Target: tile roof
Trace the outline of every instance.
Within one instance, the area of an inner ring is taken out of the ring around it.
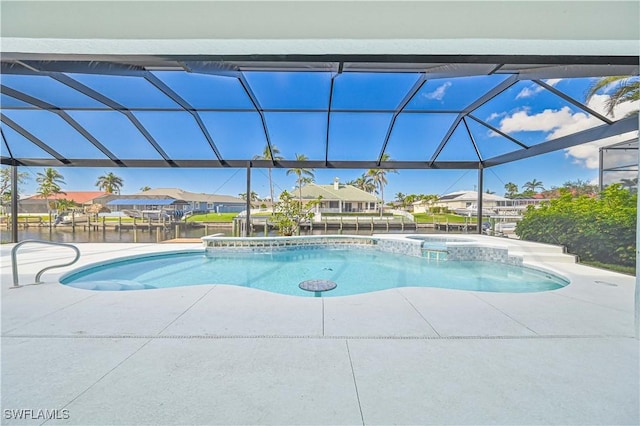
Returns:
[[[59,200],[63,199],[72,200],[79,204],[84,204],[89,202],[97,198],[101,197],[105,195],[110,195],[106,192],[96,191],[65,191],[65,193],[54,194],[48,197],[49,200]],[[35,195],[24,199],[27,200],[45,200],[45,198],[40,195]]]
[[[456,201],[477,201],[478,195],[477,191],[460,191],[452,193],[443,195],[436,202],[455,200]],[[494,194],[483,193],[482,196],[483,200],[488,201],[502,201],[507,200],[507,198]]]
[[[240,203],[246,202],[242,198],[226,195],[199,193],[195,193],[183,190],[179,188],[154,188],[152,189],[134,194],[140,196],[157,195],[168,196],[173,198],[191,202],[197,202]]]

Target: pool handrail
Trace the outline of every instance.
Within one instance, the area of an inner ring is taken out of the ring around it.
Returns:
[[[29,243],[37,243],[41,244],[59,246],[72,248],[76,253],[75,257],[71,262],[49,266],[44,268],[37,273],[35,279],[35,284],[39,284],[41,283],[40,279],[43,273],[48,270],[61,267],[70,266],[79,260],[80,256],[80,252],[78,248],[72,244],[30,239],[31,240],[25,240],[18,243],[12,248],[11,253],[13,288],[16,288],[20,287],[19,280],[17,262],[17,250],[23,245]]]

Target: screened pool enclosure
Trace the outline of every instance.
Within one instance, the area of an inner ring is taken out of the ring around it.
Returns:
[[[140,167],[247,168],[247,191],[249,195],[251,168],[436,169],[478,169],[478,189],[482,193],[483,169],[638,130],[638,116],[610,117],[597,111],[576,88],[604,76],[638,74],[638,57],[568,56],[505,56],[335,55],[161,56],[58,55],[10,53],[2,56],[1,106],[2,165],[15,166],[82,167]],[[573,133],[556,134],[509,125],[504,116],[530,110],[532,92],[540,110],[565,111],[580,120]],[[295,154],[303,153],[308,160],[298,161]],[[277,145],[281,159],[271,154]],[[482,199],[478,199],[478,211],[482,211]]]

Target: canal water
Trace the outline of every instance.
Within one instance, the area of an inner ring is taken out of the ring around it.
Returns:
[[[199,238],[207,235],[204,228],[181,228],[176,236],[175,228],[158,233],[154,230],[150,231],[146,229],[128,230],[105,230],[89,231],[76,229],[75,232],[68,228],[29,227],[31,228],[18,230],[18,237],[19,241],[30,239],[58,242],[79,243],[85,242],[96,243],[154,243],[177,238]],[[218,228],[208,227],[208,235],[221,233],[227,236],[233,236],[231,228]],[[417,230],[406,230],[404,233],[416,233],[427,234],[442,233],[430,228],[421,228]],[[360,235],[372,235],[371,230],[345,230],[343,234]],[[0,240],[5,243],[10,241],[10,232],[5,229],[0,229]],[[301,235],[323,235],[325,230],[315,229],[310,232],[302,232]],[[259,232],[253,232],[250,236],[259,237],[266,235],[261,229]],[[276,236],[278,231],[269,231],[267,236]],[[339,234],[338,230],[328,230],[327,234]],[[389,233],[403,233],[399,230],[394,230]],[[384,230],[375,230],[375,233],[384,233]]]

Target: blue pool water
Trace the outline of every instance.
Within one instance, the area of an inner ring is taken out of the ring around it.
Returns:
[[[497,263],[472,261],[466,262],[429,262],[422,258],[369,250],[345,249],[303,249],[264,253],[238,253],[220,252],[213,255],[205,255],[202,251],[164,254],[131,258],[83,268],[62,277],[61,283],[74,287],[95,290],[132,290],[186,286],[204,284],[228,284],[254,288],[283,294],[312,297],[316,294],[299,289],[299,283],[306,280],[329,280],[338,284],[334,290],[322,293],[322,297],[342,296],[377,291],[397,287],[432,287],[493,292],[535,292],[558,289],[569,283],[564,279],[538,270]]]

